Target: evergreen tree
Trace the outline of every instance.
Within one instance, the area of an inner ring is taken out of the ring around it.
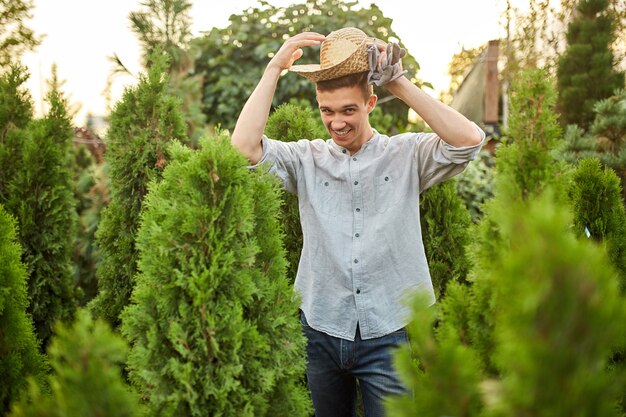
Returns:
[[[410,330],[411,346],[402,348],[397,354],[397,365],[402,378],[414,394],[389,400],[389,416],[439,415],[472,416],[619,416],[616,406],[625,376],[624,369],[609,371],[608,362],[612,348],[623,339],[626,313],[613,268],[608,263],[603,248],[575,238],[568,230],[572,221],[566,208],[557,202],[549,189],[542,195],[514,202],[488,213],[498,228],[502,245],[501,253],[493,261],[485,279],[492,284],[489,310],[493,324],[493,362],[499,373],[493,374],[484,369],[475,347],[464,310],[475,301],[465,286],[453,282],[438,310],[424,308],[424,304],[416,300]],[[436,317],[437,327],[432,329]]]
[[[6,207],[17,219],[19,226],[19,240],[24,249],[23,259],[28,272],[29,311],[32,315],[38,337],[46,344],[56,320],[70,320],[76,307],[77,293],[73,284],[71,257],[76,221],[72,179],[69,167],[73,133],[67,109],[67,102],[58,88],[59,84],[54,73],[48,97],[49,111],[43,119],[32,121],[25,130],[20,130],[21,138],[19,157],[10,162],[17,167],[14,177],[8,187]]]
[[[469,268],[469,261],[464,247],[469,243],[471,219],[469,213],[457,193],[455,180],[451,180],[428,189],[420,198],[420,218],[423,241],[431,277],[437,298],[443,297],[448,282],[453,281],[466,282],[466,278]]]
[[[32,99],[24,84],[29,77],[25,67],[19,66],[13,66],[0,76],[0,168],[0,203],[6,203],[9,198],[9,187],[15,176],[20,164],[23,143],[25,134],[24,130],[32,118]]]
[[[266,135],[273,139],[289,142],[306,139],[326,138],[326,132],[319,118],[315,116],[313,110],[304,104],[287,103],[278,107],[269,117],[265,131]],[[284,192],[282,206],[282,218],[284,230],[284,243],[288,264],[287,275],[292,283],[296,277],[303,241],[299,212],[298,200],[296,195]]]
[[[613,96],[595,103],[594,108],[595,118],[588,133],[576,125],[569,125],[566,130],[565,141],[559,149],[559,157],[564,160],[576,165],[580,159],[595,157],[605,166],[612,168],[621,179],[622,189],[622,196],[626,201],[626,89],[616,90]]]
[[[122,331],[133,344],[129,360],[130,378],[148,401],[152,415],[203,416],[292,416],[309,415],[308,394],[299,381],[304,372],[304,339],[295,313],[299,307],[285,274],[286,263],[281,245],[278,190],[278,182],[271,176],[248,172],[243,156],[233,148],[226,136],[203,140],[197,153],[180,145],[172,146],[173,160],[165,170],[162,182],[152,182],[137,239],[140,272],[133,294],[133,303],[122,314]]]
[[[391,397],[387,400],[387,412],[390,417],[439,416],[448,416],[463,417],[478,416],[483,408],[482,394],[483,390],[482,383],[484,378],[478,354],[471,347],[467,331],[459,331],[463,327],[454,319],[467,308],[468,286],[452,281],[448,286],[446,296],[439,305],[428,308],[424,307],[425,303],[419,298],[413,301],[413,316],[407,328],[410,338],[410,347],[402,347],[396,353],[395,364],[402,379],[412,394],[403,396]],[[459,311],[453,307],[462,307]]]
[[[554,203],[551,195],[546,195],[534,204],[508,208],[499,221],[508,246],[507,255],[492,268],[490,281],[496,284],[497,300],[495,335],[496,341],[495,361],[502,374],[499,397],[493,408],[495,416],[619,416],[616,403],[623,385],[624,373],[608,373],[607,363],[613,348],[623,337],[626,314],[623,300],[620,296],[615,272],[608,262],[604,249],[584,240],[578,240],[568,231],[572,221],[567,210]]]
[[[169,159],[166,143],[174,139],[184,139],[185,127],[178,100],[166,93],[165,60],[162,55],[155,55],[154,64],[136,86],[127,90],[111,115],[111,124],[108,134],[106,160],[109,166],[111,202],[103,212],[96,238],[101,257],[97,270],[99,293],[90,305],[96,315],[105,318],[110,324],[118,324],[119,314],[128,303],[134,283],[134,276],[137,270],[137,251],[135,247],[135,237],[143,200],[150,181],[159,179]]]
[[[620,274],[622,288],[626,290],[626,213],[621,195],[620,180],[610,168],[602,169],[599,161],[595,159],[586,159],[581,161],[574,174],[570,192],[570,197],[574,215],[574,231],[580,237],[588,237],[597,242],[605,242],[611,262]]]
[[[596,102],[610,96],[616,88],[624,88],[624,73],[617,71],[611,46],[615,37],[615,13],[609,7],[609,0],[580,0],[576,8],[577,14],[575,19],[569,24],[567,36],[568,48],[559,60],[557,69],[559,93],[559,106],[563,125],[576,124],[586,130],[593,121],[593,107]]]
[[[53,370],[47,381],[50,393],[46,394],[47,389],[36,383],[31,383],[27,396],[13,407],[10,417],[98,417],[139,416],[143,414],[139,404],[139,398],[123,383],[122,368],[128,349],[122,338],[113,333],[107,324],[100,320],[94,321],[86,310],[80,310],[72,327],[58,323],[55,335],[52,339],[48,352]]]
[[[31,317],[26,312],[28,304],[26,269],[21,262],[21,256],[22,250],[17,241],[16,230],[16,222],[8,212],[0,204],[0,375],[2,375],[2,384],[0,384],[0,414],[4,415],[9,411],[9,406],[27,386],[27,376],[40,379],[45,375],[46,367],[43,356],[39,353],[38,346]]]
[[[551,151],[558,143],[561,137],[561,133],[554,110],[556,95],[550,77],[542,70],[522,71],[513,87],[510,122],[505,143],[497,149],[495,190],[495,197],[484,205],[485,216],[476,229],[473,244],[470,248],[470,255],[474,264],[468,278],[473,282],[469,316],[469,327],[474,345],[480,354],[486,369],[497,375],[496,366],[492,363],[494,316],[494,283],[489,280],[489,271],[502,254],[506,244],[502,239],[499,227],[490,214],[504,209],[517,200],[527,200],[541,194],[546,186],[551,186],[555,191],[555,199],[566,205],[566,166],[556,160]]]

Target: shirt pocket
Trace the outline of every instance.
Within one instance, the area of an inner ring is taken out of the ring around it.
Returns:
[[[376,176],[374,180],[375,200],[375,207],[377,212],[382,213],[397,205],[400,200],[399,178],[395,173],[388,172]]]
[[[318,178],[316,182],[316,207],[322,212],[329,215],[333,215],[337,214],[340,208],[341,201],[340,196],[340,183],[339,181],[326,178]]]

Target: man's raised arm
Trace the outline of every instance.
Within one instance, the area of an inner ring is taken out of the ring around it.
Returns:
[[[249,159],[252,164],[258,163],[262,156],[262,151],[261,139],[268,119],[272,101],[281,72],[290,68],[293,63],[302,56],[303,52],[301,48],[305,46],[318,46],[325,38],[322,34],[311,32],[304,32],[288,39],[270,61],[263,74],[260,81],[242,109],[231,137],[232,144]]]

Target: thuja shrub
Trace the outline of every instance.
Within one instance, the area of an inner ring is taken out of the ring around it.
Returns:
[[[46,369],[44,358],[39,352],[38,343],[35,334],[32,319],[27,313],[28,300],[27,293],[27,276],[25,267],[21,262],[22,249],[17,241],[15,220],[0,203],[0,375],[2,375],[2,384],[0,384],[0,414],[5,416],[9,409],[10,404],[18,398],[20,394],[27,386],[27,377],[41,379],[45,373]]]
[[[453,308],[460,303],[465,304],[468,300],[468,286],[452,281],[447,290],[447,295],[440,304],[427,308],[425,300],[418,298],[413,301],[413,314],[407,329],[411,341],[410,345],[400,348],[395,354],[395,365],[403,382],[412,394],[400,396],[389,397],[387,401],[387,415],[391,417],[436,416],[452,416],[463,417],[478,416],[483,409],[483,383],[484,377],[478,355],[469,342],[466,332],[460,330],[464,327],[459,322],[458,311]]]
[[[569,230],[572,220],[567,208],[557,202],[549,189],[539,197],[513,203],[489,215],[499,228],[504,248],[492,264],[487,279],[493,285],[490,311],[493,316],[494,347],[492,360],[499,372],[496,376],[484,368],[472,341],[467,322],[462,312],[473,301],[466,287],[453,282],[438,310],[427,309],[417,299],[412,322],[408,327],[411,340],[411,347],[403,347],[397,354],[397,368],[412,394],[389,400],[389,416],[437,415],[472,416],[619,416],[616,405],[623,386],[624,370],[609,370],[609,360],[614,346],[622,340],[626,321],[626,308],[620,295],[615,273],[602,248],[586,240],[577,239]]]
[[[496,345],[494,359],[502,375],[498,400],[493,407],[495,416],[621,416],[616,407],[617,399],[623,386],[624,371],[609,373],[607,364],[614,346],[622,340],[625,329],[626,311],[614,270],[602,248],[585,239],[578,239],[569,231],[572,220],[568,210],[553,200],[553,196],[547,194],[531,205],[512,206],[507,213],[503,213],[499,222],[509,248],[506,256],[490,270],[491,281],[497,285],[498,300],[495,333]]]
[[[326,133],[318,115],[314,114],[313,110],[309,107],[292,103],[287,103],[278,107],[270,116],[267,123],[265,132],[268,137],[285,142],[297,141],[303,139],[313,139],[326,137]],[[284,243],[288,264],[287,276],[293,282],[296,276],[303,242],[299,213],[298,200],[292,189],[283,194],[283,201],[281,206],[284,231]]]
[[[128,349],[124,339],[112,332],[108,324],[101,320],[94,321],[86,310],[80,310],[76,315],[76,321],[71,325],[58,324],[48,350],[52,372],[47,379],[48,389],[32,381],[27,395],[13,407],[10,417],[114,417],[118,416],[131,417],[145,415],[139,404],[139,398],[124,382],[122,370]]]
[[[472,284],[472,296],[474,301],[469,305],[469,327],[474,345],[481,355],[485,369],[494,374],[498,373],[492,361],[494,339],[493,339],[495,295],[493,291],[494,283],[489,280],[489,271],[503,253],[506,243],[502,238],[498,224],[491,214],[504,210],[513,203],[534,198],[542,193],[547,186],[553,189],[554,198],[562,204],[567,205],[567,177],[568,169],[565,163],[557,161],[551,150],[561,141],[561,132],[554,109],[556,100],[556,95],[553,81],[543,70],[531,70],[519,74],[512,87],[510,123],[504,144],[497,149],[494,197],[484,205],[484,216],[475,229],[473,243],[468,250],[473,267],[468,276]]]
[[[463,202],[457,193],[455,180],[451,180],[435,186],[424,192],[420,198],[420,219],[425,251],[433,284],[437,298],[444,295],[447,284],[452,281],[466,282],[466,277],[469,270],[469,262],[465,248],[470,239],[470,230],[471,220],[470,215]]]
[[[51,335],[53,323],[58,320],[70,320],[76,307],[77,293],[73,284],[71,257],[76,225],[76,217],[72,175],[69,167],[73,133],[66,102],[58,88],[58,82],[53,78],[52,88],[47,97],[49,110],[45,117],[30,122],[22,138],[19,159],[13,162],[19,167],[9,185],[6,207],[17,219],[19,226],[19,240],[24,249],[23,260],[26,265],[28,276],[29,311],[32,315],[38,337],[46,344]]]
[[[165,170],[162,181],[151,185],[137,238],[139,253],[139,270],[131,304],[122,315],[122,331],[132,345],[128,364],[130,378],[150,407],[151,416],[248,416],[307,415],[310,411],[308,395],[300,381],[304,371],[304,340],[296,314],[298,302],[285,275],[286,263],[282,246],[279,213],[278,185],[274,176],[248,171],[242,155],[233,148],[227,136],[204,139],[197,153],[177,144],[171,148],[173,160]]]
[[[20,66],[13,66],[0,75],[0,194],[0,203],[6,203],[9,197],[9,190],[10,184],[20,166],[22,144],[25,134],[24,130],[32,118],[32,100],[29,93],[24,84],[28,78],[28,74],[25,68]]]
[[[99,293],[89,306],[93,312],[114,325],[119,324],[119,314],[128,303],[133,286],[138,254],[134,243],[144,196],[147,192],[149,181],[160,179],[163,169],[170,160],[166,144],[174,139],[183,140],[185,133],[185,124],[178,100],[167,94],[166,66],[165,57],[156,54],[147,75],[142,75],[137,85],[125,91],[121,101],[117,103],[110,117],[110,128],[107,135],[105,160],[108,165],[111,199],[109,205],[103,210],[96,238],[101,258],[96,271]]]
[[[569,194],[574,217],[573,225],[576,235],[582,238],[589,238],[598,243],[605,242],[611,262],[619,273],[622,289],[626,289],[626,213],[621,195],[621,187],[619,178],[611,168],[602,168],[600,162],[596,159],[583,159],[573,174]]]

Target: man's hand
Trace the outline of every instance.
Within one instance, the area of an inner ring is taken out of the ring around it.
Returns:
[[[386,43],[376,40],[368,47],[368,55],[370,70],[368,77],[368,83],[381,86],[391,82],[403,76],[407,72],[402,69],[402,64],[401,60],[406,54],[406,50],[402,48],[397,44],[392,42]]]
[[[288,38],[271,60],[268,65],[268,69],[274,68],[282,72],[282,71],[290,68],[296,60],[303,56],[303,52],[302,47],[311,46],[318,46],[325,40],[325,36],[314,32],[304,32]]]

